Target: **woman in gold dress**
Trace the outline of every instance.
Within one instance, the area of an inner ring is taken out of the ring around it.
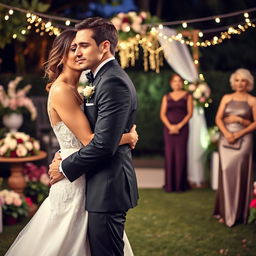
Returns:
[[[221,101],[216,117],[216,123],[221,132],[219,144],[220,170],[219,168],[219,182],[215,206],[214,212],[214,216],[220,219],[218,221],[225,223],[229,228],[237,223],[246,223],[248,215],[249,205],[252,189],[252,154],[253,146],[252,133],[256,128],[256,98],[247,92],[252,90],[254,81],[253,77],[249,71],[245,69],[238,69],[231,75],[230,79],[231,87],[235,92],[230,94],[224,95]]]

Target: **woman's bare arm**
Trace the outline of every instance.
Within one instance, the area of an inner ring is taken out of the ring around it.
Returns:
[[[85,146],[93,139],[94,135],[90,127],[89,121],[84,113],[81,109],[79,105],[78,101],[74,94],[73,89],[67,85],[63,83],[59,83],[54,86],[55,87],[50,90],[54,90],[51,93],[51,104],[61,120],[62,120],[82,144]],[[128,133],[123,134],[122,139],[121,137],[120,145],[125,144],[130,144],[131,147],[134,148],[138,139],[138,134],[134,128]]]

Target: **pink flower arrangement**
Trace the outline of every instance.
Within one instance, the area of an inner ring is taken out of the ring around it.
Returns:
[[[26,165],[25,163],[24,173],[25,179],[27,182],[27,187],[25,188],[25,192],[26,196],[30,197],[34,203],[38,203],[40,204],[48,195],[49,194],[50,180],[48,175],[46,166],[38,166],[32,163],[27,163]]]
[[[23,173],[27,182],[32,181],[39,181],[43,184],[49,187],[50,181],[49,177],[47,173],[47,169],[45,165],[44,167],[43,165],[38,167],[38,166],[32,163],[26,163],[25,166]]]
[[[113,17],[111,21],[113,23],[117,30],[125,33],[130,32],[131,30],[136,33],[143,34],[145,34],[147,30],[147,26],[143,24],[145,24],[145,21],[148,17],[149,19],[149,13],[145,12],[135,13],[137,12],[130,12],[126,13],[120,13]]]
[[[0,107],[2,110],[3,114],[20,113],[22,112],[22,108],[23,108],[27,109],[30,113],[32,121],[33,120],[37,117],[37,112],[32,100],[27,97],[26,96],[29,91],[30,91],[31,87],[31,85],[27,85],[23,88],[16,91],[17,87],[19,83],[22,79],[23,78],[19,76],[9,82],[8,87],[7,94],[4,89],[4,88],[1,84],[0,87]]]
[[[250,206],[250,212],[249,216],[248,223],[251,223],[256,222],[256,180],[253,185],[253,198],[250,203],[249,208]]]
[[[39,141],[22,132],[12,132],[6,134],[5,138],[1,139],[0,142],[0,156],[9,157],[25,157],[29,156],[36,155],[38,154],[40,149],[40,145]]]
[[[184,88],[192,95],[194,102],[196,106],[205,107],[207,107],[211,101],[210,94],[211,96],[211,91],[209,87],[206,82],[202,81],[195,81],[197,82],[190,83],[186,85],[185,86]]]
[[[3,211],[3,215],[7,215],[11,216],[16,219],[20,217],[24,217],[27,216],[28,212],[28,205],[24,199],[17,193],[16,192],[4,189],[5,190],[0,191],[0,204],[2,205]]]

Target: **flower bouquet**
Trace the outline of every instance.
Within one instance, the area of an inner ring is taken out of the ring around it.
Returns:
[[[13,133],[7,133],[5,137],[6,138],[1,139],[0,142],[0,156],[7,157],[26,157],[36,155],[39,153],[40,149],[40,142],[35,139],[24,133],[20,132],[17,132]]]
[[[13,113],[18,113],[20,114],[26,111],[30,111],[31,119],[33,120],[37,117],[37,113],[36,109],[31,99],[29,99],[26,95],[30,90],[31,89],[31,85],[27,85],[23,88],[16,91],[17,87],[17,86],[22,79],[22,77],[18,76],[13,80],[9,82],[8,87],[7,94],[5,91],[2,85],[0,85],[0,115],[9,115]]]
[[[250,206],[250,211],[249,216],[248,223],[252,223],[255,222],[256,224],[256,182],[254,182],[253,198],[250,203],[249,208]]]
[[[3,212],[3,216],[4,224],[11,225],[17,223],[19,219],[23,217],[27,217],[28,215],[28,204],[25,199],[21,197],[18,193],[4,189],[5,190],[0,191],[0,203],[2,206]]]
[[[49,192],[50,181],[49,177],[47,173],[47,169],[44,165],[39,167],[34,164],[30,163],[25,164],[24,172],[25,180],[27,181],[27,185],[24,192],[26,196],[30,197],[32,199],[33,203],[39,204],[48,196]]]
[[[208,107],[212,100],[210,97],[211,93],[211,91],[209,87],[205,81],[202,81],[200,80],[195,82],[186,84],[185,85],[184,89],[190,93],[192,95],[195,105],[199,107]]]

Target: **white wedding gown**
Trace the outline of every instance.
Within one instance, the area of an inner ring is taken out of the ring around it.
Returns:
[[[20,233],[6,254],[6,256],[90,256],[90,252],[89,243],[87,235],[88,219],[88,214],[85,210],[85,175],[72,182],[65,178],[53,185],[50,189],[49,195],[42,204],[36,213],[27,225]],[[81,148],[83,146],[74,135],[62,121],[52,127],[60,145],[62,159],[64,159]],[[124,231],[124,244],[125,242],[124,253],[125,256],[132,256],[133,253],[128,240]]]

